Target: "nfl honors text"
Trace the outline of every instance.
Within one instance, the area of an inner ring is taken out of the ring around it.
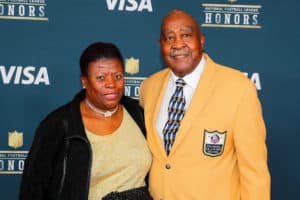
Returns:
[[[23,146],[23,133],[21,132],[14,131],[12,132],[8,132],[8,145],[11,149],[12,150],[0,151],[0,174],[21,174],[24,168],[24,162],[27,156],[28,152],[29,151],[18,151],[17,149]]]

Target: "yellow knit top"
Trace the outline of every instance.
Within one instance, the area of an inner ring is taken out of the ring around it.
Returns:
[[[88,138],[91,144],[93,154],[90,184],[89,195],[89,200],[99,200],[107,194],[113,191],[123,191],[134,188],[144,186],[145,184],[144,179],[149,170],[152,161],[152,157],[144,136],[139,128],[123,106],[124,113],[122,122],[119,128],[112,134],[102,136],[94,134],[87,130],[85,130]]]

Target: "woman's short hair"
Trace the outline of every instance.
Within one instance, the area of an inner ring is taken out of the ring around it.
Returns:
[[[86,76],[87,76],[88,69],[88,65],[89,63],[100,59],[105,58],[111,59],[112,58],[120,60],[121,63],[123,68],[124,68],[124,64],[122,55],[120,51],[117,46],[112,43],[98,42],[90,44],[86,49],[85,49],[81,55],[80,60],[80,65],[81,75]]]

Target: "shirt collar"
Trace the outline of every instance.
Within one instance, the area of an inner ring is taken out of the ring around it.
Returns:
[[[196,89],[197,85],[204,68],[206,61],[206,60],[203,55],[199,63],[196,67],[191,73],[186,75],[187,76],[182,77],[182,78],[186,83],[189,86],[193,88],[191,89]],[[171,79],[174,84],[179,77],[177,76],[171,71]]]

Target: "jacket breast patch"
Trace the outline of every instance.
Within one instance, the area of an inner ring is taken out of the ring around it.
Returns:
[[[220,156],[223,152],[225,144],[226,138],[226,131],[222,132],[218,131],[217,130],[213,131],[204,130],[203,139],[203,153],[208,156],[214,157],[216,156]]]

